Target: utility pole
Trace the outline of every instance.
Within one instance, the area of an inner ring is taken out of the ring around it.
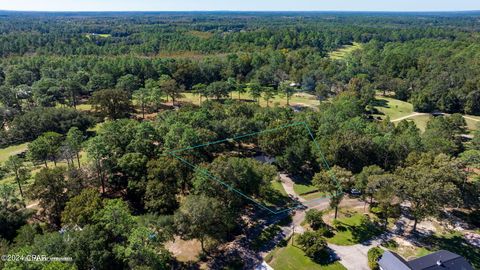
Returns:
[[[291,235],[292,242],[292,246],[294,246],[294,235],[295,231],[294,233],[295,226],[296,225],[292,224],[292,237]]]

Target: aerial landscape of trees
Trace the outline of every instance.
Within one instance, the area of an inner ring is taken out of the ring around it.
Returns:
[[[168,245],[185,241],[199,241],[198,263],[213,269],[241,269],[250,267],[244,258],[217,261],[240,236],[262,233],[256,227],[273,221],[266,209],[280,210],[300,204],[280,186],[282,173],[327,199],[331,213],[314,210],[306,211],[305,223],[309,229],[285,248],[296,245],[317,264],[331,264],[327,241],[339,241],[343,203],[353,199],[369,207],[371,215],[364,214],[359,221],[369,232],[355,237],[361,239],[389,229],[392,221],[403,213],[413,220],[412,235],[417,233],[417,224],[433,218],[442,219],[452,210],[478,230],[478,221],[471,222],[480,211],[479,187],[480,131],[468,127],[465,116],[475,119],[480,115],[480,23],[478,14],[387,15],[300,13],[230,14],[221,12],[192,14],[144,13],[121,14],[33,13],[0,12],[0,108],[0,254],[43,254],[54,257],[71,257],[69,262],[38,262],[0,261],[1,269],[195,269],[191,262],[179,260]],[[379,96],[410,102],[416,112],[431,116],[422,129],[414,122],[403,119],[393,122],[388,115],[379,114]],[[329,52],[361,44],[341,59],[330,57]],[[465,254],[475,267],[480,267],[478,252]],[[316,105],[302,103],[305,96],[312,97]],[[272,158],[272,162],[262,162],[258,155]],[[292,123],[300,123],[284,129],[277,128]],[[286,222],[284,217],[273,222]]]

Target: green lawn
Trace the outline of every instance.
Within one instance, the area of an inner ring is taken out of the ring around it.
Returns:
[[[467,128],[470,130],[476,130],[480,129],[480,117],[478,116],[465,115],[465,117],[464,118],[467,124]]]
[[[308,257],[304,253],[299,247],[293,246],[291,244],[291,240],[286,247],[278,247],[269,254],[266,259],[267,263],[271,266],[276,270],[341,270],[346,268],[338,262],[326,265],[321,265],[314,262]]]
[[[377,95],[375,102],[375,107],[382,113],[380,117],[384,118],[389,115],[391,121],[408,115],[413,113],[413,105],[410,103],[395,99]]]
[[[294,183],[294,184],[293,188],[296,194],[301,195],[305,195],[309,193],[312,193],[318,191],[318,188],[313,185],[309,184],[302,184]]]
[[[10,156],[21,153],[22,152],[27,150],[28,143],[24,143],[22,144],[16,145],[5,148],[0,149],[0,164],[7,160]]]
[[[272,184],[271,182],[273,189],[274,189],[280,192],[282,195],[287,196],[288,196],[287,192],[285,190],[282,185],[280,181],[272,181]]]
[[[321,198],[326,196],[328,195],[324,192],[319,191],[317,192],[310,193],[303,195],[301,195],[301,197],[307,200],[312,200]]]
[[[426,126],[428,122],[433,116],[429,115],[416,115],[418,116],[414,116],[408,119],[408,121],[412,121],[415,122],[416,126],[423,132],[424,130],[425,132]]]
[[[355,212],[347,212],[342,215],[346,215],[337,219],[335,227],[334,236],[326,239],[328,242],[333,244],[346,246],[361,243],[374,237],[381,234],[382,230],[374,225],[375,224],[369,222],[365,222],[364,218],[364,214],[359,213]]]
[[[376,115],[382,118],[389,116],[391,121],[395,121],[395,125],[400,122],[395,120],[409,115],[414,113],[413,106],[411,103],[406,102],[392,98],[377,95],[374,106],[381,114]],[[417,115],[405,119],[409,121],[414,121],[417,126],[422,132],[425,130],[427,123],[432,117],[431,115]],[[476,130],[480,128],[480,116],[464,115],[468,130]]]
[[[343,59],[354,51],[362,48],[362,44],[360,43],[355,42],[351,45],[345,45],[338,49],[329,53],[328,55],[329,57],[330,58],[334,60],[341,60]]]

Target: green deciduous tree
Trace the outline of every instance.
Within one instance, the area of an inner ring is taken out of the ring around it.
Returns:
[[[330,204],[331,208],[335,209],[335,219],[337,218],[338,212],[338,207],[342,200],[344,196],[343,190],[352,185],[352,173],[338,166],[333,166],[330,170],[321,172],[315,174],[312,181],[314,185],[318,187],[320,191],[327,192],[330,196]]]
[[[43,213],[47,218],[50,225],[57,229],[60,226],[61,214],[68,199],[66,192],[68,187],[65,178],[65,169],[61,167],[50,169],[44,168],[34,176],[34,182],[28,192],[28,197],[34,200],[38,200]]]
[[[202,251],[206,252],[205,247],[205,241],[208,238],[212,238],[218,240],[222,240],[234,225],[233,220],[226,206],[216,199],[204,196],[189,195],[185,200],[175,214],[175,225],[180,235],[185,239],[197,239],[201,242]]]
[[[114,238],[120,237],[125,238],[131,233],[131,231],[135,226],[134,218],[131,214],[128,206],[126,202],[120,199],[112,199],[104,201],[104,207],[100,210],[95,213],[93,217],[94,221],[110,234]]]
[[[361,172],[355,176],[355,188],[360,191],[362,192],[362,196],[366,203],[368,197],[370,198],[370,202],[372,201],[373,197],[373,190],[369,189],[369,182],[371,181],[371,177],[376,175],[380,175],[384,173],[383,169],[376,165],[371,165],[373,166],[368,166],[363,168]]]
[[[233,90],[232,89],[231,85],[226,82],[222,81],[218,81],[210,84],[206,87],[206,92],[209,97],[213,97],[217,99],[217,100],[223,98],[228,97],[229,93]]]
[[[181,92],[183,91],[184,87],[180,85],[173,79],[168,76],[164,75],[162,75],[158,83],[159,87],[161,90],[163,92],[168,96],[172,98],[172,104],[175,105],[175,101],[176,99],[181,97]]]
[[[447,206],[457,206],[460,202],[460,191],[458,187],[464,181],[465,173],[453,166],[450,166],[450,159],[444,155],[423,154],[409,157],[408,166],[397,170],[395,174],[399,177],[397,182],[399,194],[402,198],[410,203],[411,212],[414,219],[413,231],[415,231],[417,223],[428,217],[438,215],[443,208]]]
[[[321,262],[328,258],[327,244],[325,240],[322,236],[320,232],[315,232],[307,231],[299,236],[297,239],[297,242],[308,257],[317,262]]]
[[[121,77],[117,80],[116,89],[122,90],[130,94],[130,95],[136,90],[140,88],[142,83],[139,78],[131,74],[128,74]]]
[[[305,216],[305,220],[310,226],[313,230],[317,230],[325,226],[326,225],[324,221],[323,220],[323,212],[315,209],[311,209],[307,211]]]
[[[458,114],[453,114],[452,116],[444,117],[436,117],[431,119],[427,124],[426,130],[422,135],[423,142],[427,151],[431,151],[435,153],[457,154],[463,150],[463,148],[460,135],[466,133],[465,126],[466,128],[466,123],[462,116]]]
[[[132,109],[131,101],[129,95],[126,91],[122,90],[114,89],[107,89],[101,90],[95,92],[89,101],[93,106],[94,110],[100,113],[102,116],[107,117],[114,119],[124,118],[128,116]]]
[[[62,143],[62,135],[58,133],[54,132],[46,132],[40,136],[28,145],[28,156],[30,160],[34,161],[40,161],[44,162],[45,167],[48,168],[47,161],[51,159],[56,167],[56,162],[59,156]]]
[[[63,224],[73,226],[77,225],[83,227],[87,225],[92,223],[94,214],[102,208],[102,200],[98,191],[92,188],[88,188],[83,190],[80,194],[72,198],[66,203],[65,208],[61,216]]]

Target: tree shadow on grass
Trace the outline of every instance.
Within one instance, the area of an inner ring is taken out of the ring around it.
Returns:
[[[388,106],[388,101],[385,100],[375,99],[372,102],[372,106],[379,107],[390,108],[389,104]]]
[[[283,195],[282,193],[277,190],[271,188],[269,189],[265,189],[263,192],[262,196],[265,201],[266,202],[277,207],[284,207],[288,205],[291,203],[291,199],[287,196]]]
[[[352,234],[352,239],[351,239],[353,243],[360,243],[367,244],[375,237],[381,235],[384,231],[381,226],[380,226],[369,219],[363,216],[360,225],[354,225],[343,223],[345,222],[338,221],[336,226],[335,224],[335,229],[340,233],[348,231]]]

